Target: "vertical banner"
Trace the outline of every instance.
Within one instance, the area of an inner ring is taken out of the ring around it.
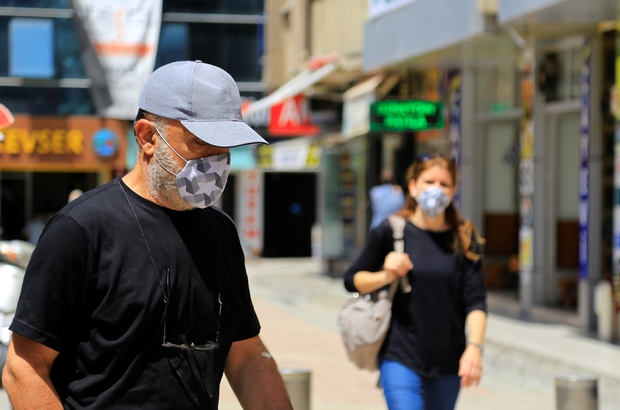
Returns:
[[[450,155],[454,160],[456,164],[457,170],[460,174],[461,166],[461,154],[462,136],[461,127],[462,105],[462,76],[460,70],[449,71],[447,78],[447,97],[446,106],[448,110],[448,115],[449,121],[448,125],[449,151]],[[460,208],[460,182],[456,188],[454,202],[457,208]]]
[[[615,131],[614,154],[614,187],[613,226],[612,263],[614,300],[616,311],[620,311],[620,104],[616,104],[615,117]],[[618,98],[618,94],[620,90],[620,21],[616,29],[616,53],[615,76],[615,84],[616,98]]]
[[[534,106],[535,79],[534,60],[534,48],[530,46],[523,51],[521,90],[522,94],[523,114],[520,132],[520,144],[521,148],[520,159],[519,191],[520,195],[520,216],[521,224],[519,232],[520,293],[521,312],[524,316],[528,316],[532,305],[533,290],[532,286],[534,237],[533,232],[533,202],[532,198],[534,193],[534,164],[533,160],[534,148],[534,120],[533,116]]]
[[[103,71],[111,99],[111,105],[101,109],[100,114],[105,117],[129,120],[135,118],[138,107],[138,98],[141,87],[152,72],[154,67],[161,22],[162,0],[72,0],[77,15],[95,52],[99,64]]]
[[[589,153],[590,131],[590,84],[591,52],[591,43],[590,39],[587,35],[584,39],[583,56],[583,62],[581,78],[581,113],[580,122],[581,126],[580,145],[580,171],[579,190],[580,194],[579,207],[579,274],[580,280],[586,280],[588,277],[588,226],[589,220],[588,216],[589,212]]]
[[[238,212],[240,213],[237,224],[240,236],[240,240],[243,248],[246,255],[261,255],[263,244],[263,221],[262,217],[263,213],[262,198],[263,193],[262,174],[254,169],[246,172],[242,172],[238,174],[239,182],[239,187],[236,193],[240,199],[241,205]]]

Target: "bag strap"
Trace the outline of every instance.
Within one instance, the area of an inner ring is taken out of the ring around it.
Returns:
[[[389,215],[388,218],[393,233],[394,247],[394,251],[400,253],[404,253],[404,230],[406,223],[405,218],[400,216],[394,215]],[[411,292],[411,286],[407,275],[400,278],[401,289],[403,293],[407,293]],[[392,294],[392,288],[395,294],[397,288],[393,285],[390,289],[390,294]],[[398,279],[395,283],[399,282]]]

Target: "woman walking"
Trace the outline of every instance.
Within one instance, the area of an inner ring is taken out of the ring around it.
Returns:
[[[454,410],[460,388],[479,383],[482,373],[482,356],[486,319],[486,296],[481,269],[481,239],[472,223],[461,219],[452,201],[456,190],[457,173],[454,161],[439,155],[423,157],[413,163],[407,174],[407,202],[399,215],[405,218],[405,253],[394,253],[392,231],[387,219],[371,231],[363,252],[347,271],[344,279],[347,290],[364,294],[383,288],[403,276],[407,276],[411,285],[410,293],[397,292],[393,302],[391,327],[379,355],[380,382],[389,410]]]

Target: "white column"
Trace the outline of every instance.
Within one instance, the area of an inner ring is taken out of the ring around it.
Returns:
[[[470,219],[479,228],[482,223],[482,204],[480,200],[482,197],[482,175],[481,140],[480,136],[475,133],[475,70],[470,67],[462,69],[461,104],[461,163],[460,210],[464,218]]]

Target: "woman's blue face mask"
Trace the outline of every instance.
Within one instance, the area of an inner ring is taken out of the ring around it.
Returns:
[[[451,199],[449,195],[444,192],[441,188],[434,186],[420,192],[415,199],[422,210],[426,215],[432,218],[439,216],[451,204]]]

